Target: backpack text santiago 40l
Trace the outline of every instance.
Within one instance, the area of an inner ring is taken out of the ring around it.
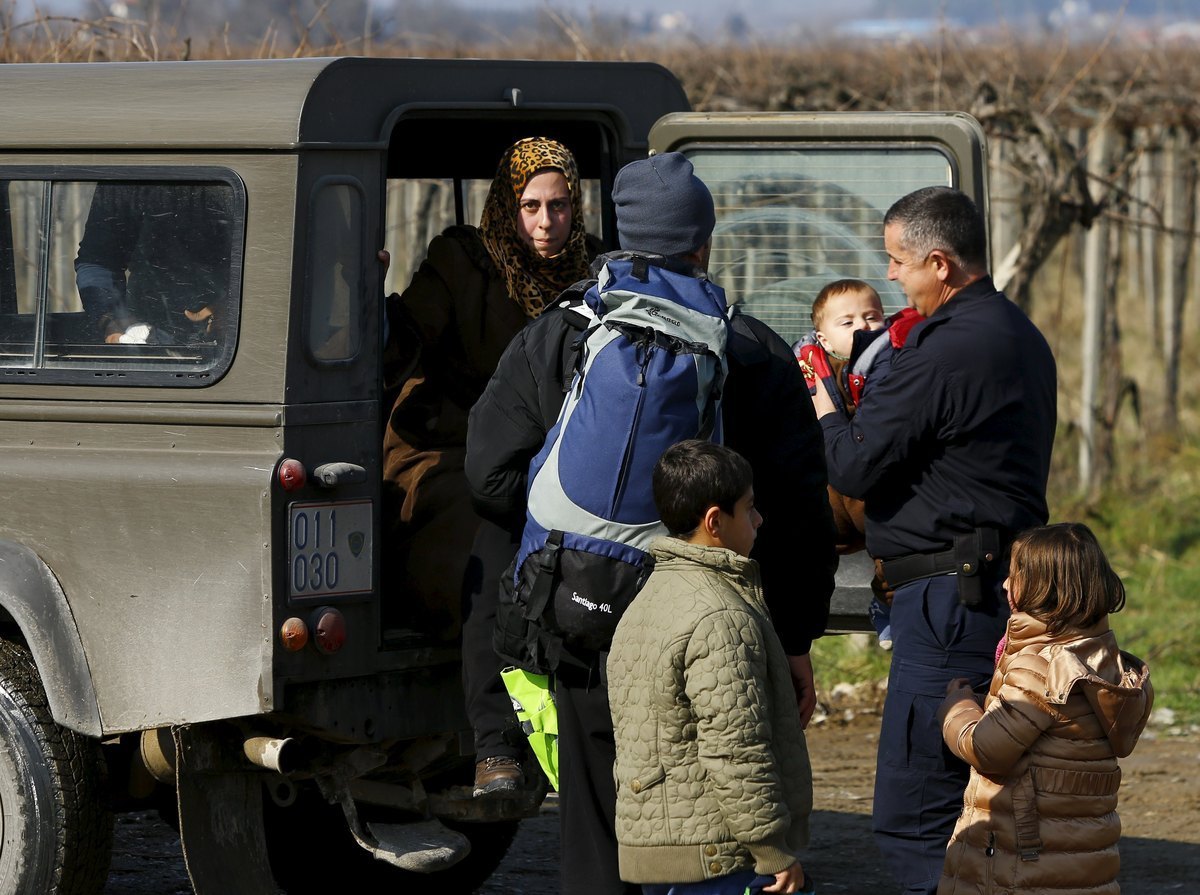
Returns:
[[[527,519],[514,569],[514,594],[502,594],[496,641],[497,652],[529,670],[552,670],[563,644],[590,650],[607,650],[620,615],[641,586],[650,569],[649,543],[665,533],[652,499],[650,484],[653,467],[668,446],[689,438],[721,439],[720,398],[727,369],[725,356],[730,314],[723,289],[659,256],[625,252],[610,255],[577,311],[594,320],[580,340],[574,379],[557,420],[530,466]]]

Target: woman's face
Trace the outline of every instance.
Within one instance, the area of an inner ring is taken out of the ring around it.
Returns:
[[[522,241],[543,257],[548,258],[558,254],[565,246],[571,230],[572,216],[571,196],[565,176],[560,171],[544,171],[531,178],[520,198],[517,222],[517,232]]]

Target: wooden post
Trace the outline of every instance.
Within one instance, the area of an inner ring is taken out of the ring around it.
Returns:
[[[1136,165],[1134,184],[1135,212],[1133,216],[1138,223],[1138,264],[1129,264],[1137,286],[1134,295],[1141,295],[1149,324],[1148,343],[1158,349],[1161,345],[1161,325],[1159,307],[1158,258],[1162,223],[1159,168],[1161,135],[1142,127],[1138,132],[1142,153]]]
[[[1099,215],[1084,235],[1083,263],[1083,292],[1084,308],[1081,350],[1081,366],[1079,491],[1086,494],[1093,492],[1099,483],[1097,479],[1098,425],[1101,414],[1100,376],[1103,353],[1103,332],[1108,279],[1107,272],[1110,224],[1106,216]],[[1104,127],[1093,133],[1088,152],[1089,190],[1093,196],[1102,196],[1107,192],[1103,182],[1109,175],[1114,136],[1110,128]]]
[[[1066,129],[1068,138],[1077,158],[1082,160],[1085,167],[1089,172],[1104,176],[1104,174],[1093,167],[1093,153],[1101,138],[1099,134],[1082,127],[1071,127]],[[1090,231],[1075,226],[1067,237],[1070,250],[1068,256],[1075,273],[1082,282],[1085,276],[1085,260],[1087,249],[1087,235]],[[1088,186],[1089,193],[1093,196],[1102,195],[1103,191],[1097,183],[1091,181]]]
[[[1169,134],[1165,143],[1163,167],[1164,199],[1163,203],[1164,221],[1167,229],[1164,239],[1161,304],[1162,350],[1164,377],[1164,404],[1163,427],[1167,433],[1177,433],[1179,426],[1179,369],[1182,339],[1181,331],[1188,269],[1194,230],[1194,163],[1191,159],[1186,134],[1178,130]]]
[[[1015,182],[1008,160],[1011,150],[1006,140],[996,140],[993,144],[989,177],[990,189],[990,235],[991,269],[995,271],[1018,240],[1018,220],[1020,216],[1020,209]]]

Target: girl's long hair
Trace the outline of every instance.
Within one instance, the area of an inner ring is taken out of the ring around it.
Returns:
[[[1108,613],[1119,611],[1125,604],[1125,588],[1119,576],[1114,572],[1093,532],[1083,523],[1058,523],[1024,531],[1013,541],[1010,564],[1010,588],[1015,587],[1017,608],[1042,621],[1052,633],[1092,627]]]

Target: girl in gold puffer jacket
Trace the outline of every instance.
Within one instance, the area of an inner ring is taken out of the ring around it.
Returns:
[[[1129,755],[1146,723],[1153,701],[1148,669],[1140,660],[1119,650],[1107,616],[1123,607],[1126,592],[1091,531],[1083,524],[1065,523],[1028,530],[1014,541],[1006,590],[1013,613],[998,655],[997,669],[982,705],[963,679],[951,682],[939,713],[947,746],[972,767],[963,810],[951,839],[938,895],[966,893],[1052,893],[1056,895],[1116,895],[1118,886],[1120,822],[1116,812],[1120,774],[1117,759]]]

